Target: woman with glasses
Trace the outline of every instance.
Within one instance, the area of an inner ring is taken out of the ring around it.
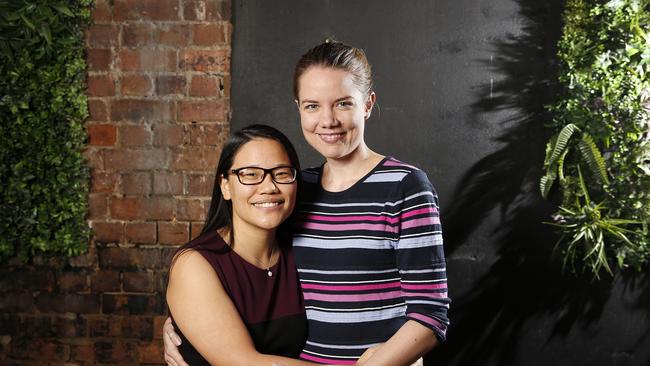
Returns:
[[[223,148],[217,169],[211,204],[205,226],[200,235],[177,252],[170,267],[167,301],[174,325],[183,341],[179,349],[184,359],[191,365],[269,365],[280,362],[286,366],[308,364],[288,357],[298,358],[306,340],[307,322],[295,264],[292,256],[289,233],[282,225],[293,211],[299,186],[299,163],[295,150],[287,138],[274,128],[262,125],[254,125],[235,132]]]

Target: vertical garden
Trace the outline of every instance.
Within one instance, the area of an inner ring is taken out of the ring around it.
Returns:
[[[559,76],[562,91],[555,102],[548,107],[554,117],[549,126],[555,133],[548,143],[544,165],[545,172],[540,185],[542,195],[558,203],[559,209],[551,224],[556,226],[561,236],[556,249],[563,256],[565,265],[574,270],[588,270],[597,278],[603,271],[612,273],[615,267],[631,267],[641,271],[650,258],[650,0],[620,0],[606,1],[584,0],[567,0],[564,16],[563,34],[558,46]]]
[[[0,161],[0,261],[16,256],[23,259],[44,253],[78,254],[87,248],[89,232],[85,218],[87,212],[89,172],[82,154],[86,138],[84,121],[88,114],[85,84],[84,30],[90,20],[91,0],[57,1],[4,1],[0,2]]]

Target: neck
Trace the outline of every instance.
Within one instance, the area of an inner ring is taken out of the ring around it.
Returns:
[[[277,244],[276,241],[276,229],[270,230],[253,230],[249,228],[238,228],[242,225],[238,225],[235,221],[233,224],[235,234],[234,241],[230,243],[232,247],[237,253],[246,257],[252,257],[265,262],[268,258]]]
[[[321,183],[325,189],[332,191],[340,191],[348,188],[356,183],[360,179],[373,169],[383,156],[373,151],[363,142],[355,151],[341,158],[328,158],[322,172]]]

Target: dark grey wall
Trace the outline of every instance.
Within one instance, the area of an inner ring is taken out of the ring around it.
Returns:
[[[543,222],[554,209],[538,197],[537,188],[546,136],[543,107],[553,94],[555,44],[560,34],[562,3],[558,0],[375,0],[371,1],[315,0],[234,0],[234,29],[232,71],[233,130],[254,122],[270,123],[287,133],[297,146],[305,166],[320,163],[320,159],[303,140],[291,90],[293,66],[302,53],[328,36],[364,48],[373,66],[379,108],[368,122],[366,137],[371,148],[422,167],[440,192],[452,304],[452,322],[448,342],[427,356],[427,365],[650,365],[650,276],[625,273],[593,283],[588,276],[563,275],[557,261],[550,260],[556,238]]]

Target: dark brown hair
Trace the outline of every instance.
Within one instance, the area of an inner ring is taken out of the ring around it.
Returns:
[[[372,90],[372,79],[371,66],[368,61],[363,50],[337,41],[326,40],[326,41],[314,47],[308,51],[301,57],[296,65],[294,72],[293,86],[294,90],[294,97],[298,100],[298,82],[300,77],[311,67],[326,67],[343,70],[352,74],[355,85],[360,89],[364,96],[368,96]]]

